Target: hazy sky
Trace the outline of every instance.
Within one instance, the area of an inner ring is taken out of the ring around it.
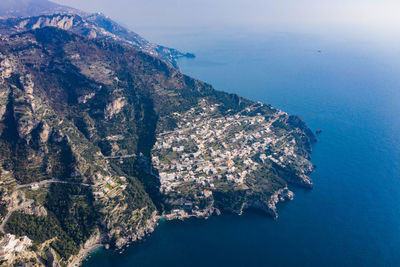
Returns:
[[[240,28],[260,31],[274,29],[280,31],[342,31],[386,33],[400,33],[400,0],[52,0],[56,2],[91,12],[102,12],[132,28],[140,31],[154,27],[163,28],[191,27],[196,28],[215,27],[224,28]]]

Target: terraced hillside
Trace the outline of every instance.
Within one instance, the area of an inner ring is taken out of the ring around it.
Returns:
[[[259,208],[276,217],[275,203],[293,196],[286,186],[290,183],[311,187],[311,180],[305,175],[312,170],[309,160],[314,135],[301,119],[291,116],[268,105],[254,102],[235,95],[217,91],[209,85],[186,76],[165,62],[147,53],[114,41],[87,37],[53,27],[39,27],[38,29],[3,37],[0,42],[0,218],[3,232],[28,237],[34,244],[7,259],[7,263],[32,260],[39,264],[58,261],[64,265],[76,263],[78,253],[99,244],[108,244],[119,247],[152,231],[160,215],[169,218],[183,218],[189,216],[208,216],[221,210],[239,212],[249,207]]]

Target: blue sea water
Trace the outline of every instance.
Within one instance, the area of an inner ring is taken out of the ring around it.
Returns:
[[[279,205],[279,218],[274,220],[259,212],[251,211],[242,216],[225,215],[204,220],[162,222],[155,232],[144,241],[133,245],[123,253],[101,250],[92,254],[83,266],[400,266],[400,49],[360,40],[284,33],[252,34],[237,34],[220,33],[216,34],[190,34],[178,35],[168,38],[169,45],[193,52],[197,55],[197,59],[182,59],[180,63],[183,72],[212,84],[217,89],[237,93],[248,98],[271,104],[290,113],[300,115],[312,129],[323,129],[318,142],[313,146],[312,162],[318,166],[311,176],[314,182],[314,189],[310,191],[294,188],[295,200]]]

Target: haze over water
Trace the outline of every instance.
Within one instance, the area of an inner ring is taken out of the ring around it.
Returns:
[[[342,38],[320,35],[285,33],[253,33],[240,31],[230,33],[226,32],[178,33],[174,35],[158,35],[166,44],[197,54],[197,59],[183,59],[180,63],[184,73],[210,83],[218,89],[240,94],[251,99],[271,104],[290,113],[299,115],[313,130],[322,129],[319,142],[314,145],[312,160],[318,167],[311,176],[314,182],[314,189],[310,191],[292,188],[296,195],[293,201],[279,205],[279,218],[274,220],[259,212],[250,212],[242,216],[226,215],[205,220],[188,220],[184,222],[163,222],[146,241],[134,245],[121,254],[109,251],[101,251],[94,254],[84,266],[222,266],[400,266],[400,122],[400,52],[389,44],[382,46],[377,43],[353,38]]]

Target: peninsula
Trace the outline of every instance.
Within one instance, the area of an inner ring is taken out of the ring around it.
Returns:
[[[288,184],[311,188],[313,183],[307,175],[313,170],[310,158],[312,143],[316,141],[314,134],[299,117],[290,115],[267,104],[252,101],[233,94],[217,91],[210,85],[182,74],[175,66],[174,60],[166,60],[145,47],[138,47],[115,31],[115,39],[102,31],[97,19],[75,15],[46,15],[36,17],[7,19],[0,22],[0,101],[0,260],[3,267],[22,262],[30,266],[76,266],[90,250],[100,246],[118,248],[142,238],[153,231],[159,218],[182,219],[193,216],[201,218],[225,212],[241,214],[248,208],[260,209],[273,217],[278,217],[276,203],[294,198]],[[84,31],[88,26],[92,31]]]

